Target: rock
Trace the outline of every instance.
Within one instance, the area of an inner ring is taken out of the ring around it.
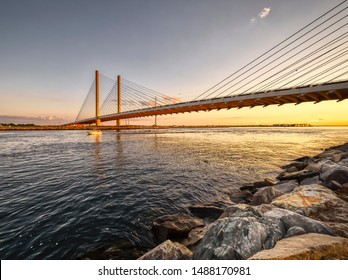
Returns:
[[[280,183],[272,187],[279,191],[283,193],[283,194],[291,192],[297,187],[299,186],[298,182],[295,180],[291,180],[293,181],[279,182]]]
[[[255,205],[268,204],[275,198],[279,196],[283,195],[283,192],[271,186],[268,186],[270,187],[260,189],[255,193],[252,199],[251,204],[251,205]]]
[[[187,247],[191,247],[198,244],[201,240],[207,231],[208,227],[199,227],[190,231],[187,238],[183,240],[182,244]]]
[[[239,203],[250,203],[252,199],[253,195],[250,191],[242,191],[244,192],[238,191],[234,191],[236,192],[232,192],[228,195],[230,196],[230,200],[234,203],[238,204]]]
[[[348,259],[348,239],[340,237],[335,237],[326,235],[310,233],[305,235],[295,236],[278,241],[273,249],[261,251],[254,255],[248,259],[255,260],[308,260],[331,259]]]
[[[282,173],[279,175],[278,175],[277,179],[282,180],[296,180],[299,182],[307,178],[317,176],[315,175],[319,175],[319,172],[311,171],[309,171],[305,169],[302,170],[297,172],[289,173]]]
[[[285,238],[287,238],[293,236],[304,234],[306,234],[306,232],[302,227],[296,226],[292,226],[294,227],[289,228],[285,236]]]
[[[344,223],[330,222],[326,222],[327,225],[334,231],[336,235],[343,237],[348,238],[348,223]]]
[[[188,260],[192,259],[192,252],[187,248],[181,244],[176,242],[173,242],[169,240],[166,240],[166,241],[162,243],[145,254],[138,259],[139,260]]]
[[[204,221],[198,218],[185,214],[175,214],[173,215],[167,215],[156,218],[153,222],[152,227],[154,231],[156,237],[159,242],[163,242],[167,239],[185,238],[190,231],[195,228],[204,226]]]
[[[286,169],[286,172],[290,173],[297,172],[299,171],[296,166],[291,166],[290,168]]]
[[[256,188],[261,188],[269,186],[273,186],[273,185],[277,184],[277,181],[273,179],[269,178],[267,178],[262,181],[258,181],[253,183],[253,187]]]
[[[189,209],[192,214],[196,216],[204,219],[205,218],[212,220],[215,220],[219,218],[224,211],[222,208],[210,205],[196,205],[194,206],[190,206]]]
[[[302,214],[307,216],[314,212],[323,210],[337,205],[343,201],[337,197],[336,194],[327,188],[317,184],[313,184],[311,185],[299,186],[292,192],[278,197],[272,201],[272,204],[278,207],[298,212]]]
[[[318,174],[321,169],[322,165],[320,163],[316,163],[313,162],[309,163],[305,169],[306,170],[312,172],[317,172],[318,172]]]
[[[319,180],[319,176],[314,176],[316,177],[308,178],[307,178],[301,181],[300,184],[301,185],[319,184],[321,183],[320,178]]]
[[[325,183],[331,181],[335,181],[341,184],[341,185],[347,183],[348,181],[348,167],[344,166],[337,165],[330,168],[326,168],[327,166],[326,164],[325,168],[323,165],[323,173],[320,174],[320,179]]]
[[[245,259],[253,255],[257,252],[265,248],[272,248],[281,237],[281,232],[276,223],[272,222],[271,220],[260,217],[252,216],[246,217],[242,215],[240,216],[230,217],[218,220],[209,226],[208,230],[201,242],[194,253],[193,258],[201,260],[208,259],[217,259],[221,260],[234,259]],[[244,213],[240,211],[236,213]]]
[[[336,161],[336,163],[340,161],[342,158],[342,154],[341,153],[337,153],[333,155],[333,159],[335,163]]]
[[[226,208],[224,211],[224,213],[220,216],[220,220],[221,219],[228,217],[232,217],[237,211],[244,211],[251,208],[250,207],[250,206],[246,204],[237,204]]]
[[[300,162],[294,161],[296,162],[293,162],[287,165],[283,166],[282,165],[282,169],[287,170],[291,168],[291,167],[295,167],[297,170],[298,171],[302,170],[303,169],[307,166],[307,163],[305,162]]]
[[[273,218],[279,222],[279,226],[283,232],[283,236],[287,235],[289,230],[294,227],[299,227],[303,229],[307,233],[317,233],[331,235],[335,235],[335,233],[328,227],[324,224],[320,222],[288,210],[279,208],[272,205],[262,205],[257,207],[257,210],[261,212],[264,217]]]
[[[335,181],[330,181],[326,183],[322,183],[322,185],[323,185],[331,190],[335,191],[340,190],[343,186],[339,183]]]
[[[254,185],[252,183],[250,184],[244,184],[242,187],[238,188],[242,191],[247,191],[245,190],[249,191],[252,191],[254,189]]]

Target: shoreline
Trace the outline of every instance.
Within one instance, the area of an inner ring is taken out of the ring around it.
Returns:
[[[194,126],[186,125],[175,125],[161,126],[133,125],[117,127],[115,126],[102,126],[98,127],[98,130],[109,131],[138,130],[155,129],[161,130],[164,129],[193,129],[216,128],[239,128],[237,127],[246,128],[259,128],[299,128],[336,127],[348,127],[348,125],[304,125],[291,124],[282,126],[274,125],[192,125]],[[21,126],[0,126],[0,131],[59,131],[63,130],[68,131],[87,131],[96,129],[95,126],[84,127],[62,126]]]
[[[223,207],[212,204],[202,205],[193,205],[187,209],[189,213],[180,213],[158,217],[152,223],[152,229],[159,244],[137,259],[143,260],[210,259],[305,259],[348,259],[348,143],[328,148],[321,153],[311,157],[305,156],[294,160],[289,164],[282,167],[283,171],[275,178],[267,178],[263,181],[255,182],[239,187],[239,190],[231,190],[231,204]]]

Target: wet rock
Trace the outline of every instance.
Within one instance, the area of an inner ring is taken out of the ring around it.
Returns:
[[[321,182],[319,178],[319,174],[318,176],[315,176],[311,178],[307,178],[301,181],[300,185],[305,185],[316,184],[320,184]]]
[[[290,236],[295,236],[303,234],[306,234],[306,232],[302,227],[296,226],[292,226],[294,227],[289,228],[285,236],[285,238],[292,237]]]
[[[252,191],[254,188],[254,184],[252,183],[248,184],[244,184],[242,187],[238,188],[242,191]]]
[[[273,188],[279,191],[283,194],[291,192],[297,187],[299,186],[298,182],[295,180],[291,180],[293,181],[288,181],[282,182],[284,181],[279,182],[279,184],[273,186]]]
[[[308,156],[305,156],[295,159],[295,162],[299,162],[307,164],[312,161],[312,158]]]
[[[328,163],[327,165],[323,166],[323,173],[320,174],[320,179],[325,183],[326,183],[330,181],[335,181],[341,184],[341,185],[347,183],[348,181],[348,167],[344,166],[336,165],[334,166],[330,165],[330,168],[327,168]]]
[[[139,260],[187,260],[192,259],[192,252],[186,247],[179,243],[170,241],[171,240],[166,240],[166,241],[162,243],[145,254],[138,259]]]
[[[313,177],[319,175],[319,172],[314,171],[310,171],[305,169],[297,172],[289,173],[286,172],[281,174],[277,176],[277,179],[282,180],[296,180],[299,182],[307,178]]]
[[[337,163],[338,162],[342,159],[342,154],[340,153],[336,153],[338,154],[335,154],[331,157],[333,157],[333,161]]]
[[[201,260],[208,259],[245,259],[251,256],[257,252],[265,248],[272,248],[281,237],[281,232],[276,223],[268,219],[251,215],[247,217],[243,215],[221,219],[210,225],[208,230],[201,242],[198,246],[192,258]]]
[[[348,239],[340,237],[335,237],[326,235],[310,233],[308,234],[286,238],[278,241],[273,249],[261,251],[254,255],[248,259],[257,260],[309,260],[332,259],[348,259]]]
[[[323,186],[316,184],[311,185],[299,186],[292,192],[278,197],[272,201],[272,204],[278,207],[290,210],[295,211],[302,214],[307,216],[314,212],[323,210],[340,204],[343,201],[337,197],[334,192]]]
[[[256,206],[254,205],[268,204],[275,198],[284,194],[282,192],[276,188],[269,186],[270,187],[260,189],[255,193],[250,204]]]
[[[197,205],[193,206],[190,206],[189,209],[192,214],[196,216],[204,219],[205,218],[212,220],[215,220],[219,218],[224,211],[222,208],[216,206],[210,205]]]
[[[204,226],[204,220],[185,214],[175,214],[173,215],[166,215],[155,219],[152,224],[153,229],[156,237],[159,242],[163,242],[167,239],[172,239],[185,238],[190,231],[195,228]]]

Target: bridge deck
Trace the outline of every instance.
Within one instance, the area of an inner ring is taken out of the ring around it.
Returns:
[[[318,85],[270,91],[231,96],[186,102],[154,107],[143,109],[107,115],[101,116],[99,118],[102,122],[121,119],[145,117],[156,115],[174,114],[188,112],[209,111],[214,110],[249,107],[275,105],[280,106],[284,104],[291,103],[299,104],[305,102],[313,102],[317,103],[322,101],[331,100],[341,101],[348,98],[348,81]],[[95,117],[75,122],[74,124],[89,124],[97,122]]]

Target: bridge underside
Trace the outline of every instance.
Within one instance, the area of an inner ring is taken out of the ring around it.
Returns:
[[[137,118],[158,115],[176,114],[180,113],[206,111],[237,108],[263,106],[276,105],[280,106],[284,104],[293,103],[297,105],[304,102],[313,102],[318,103],[322,101],[333,100],[341,101],[348,98],[348,81],[340,82],[311,86],[263,92],[239,95],[217,98],[186,102],[148,108],[144,109],[112,114],[98,117],[101,122],[123,119]],[[96,122],[96,118],[90,118],[73,123],[75,124],[91,124]]]

